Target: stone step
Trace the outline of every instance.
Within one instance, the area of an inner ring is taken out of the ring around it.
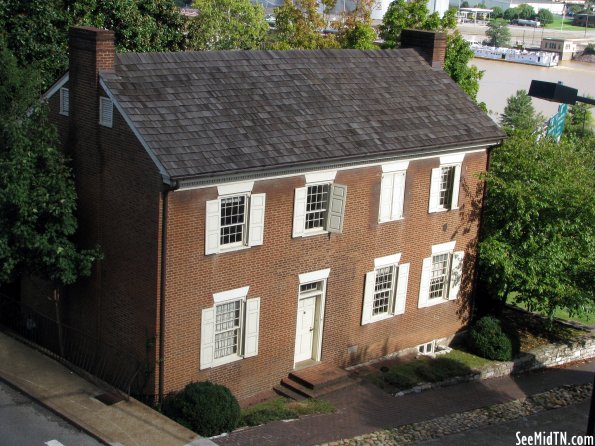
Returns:
[[[294,371],[289,374],[289,379],[298,383],[305,387],[314,390],[322,389],[326,387],[331,387],[339,383],[349,379],[349,373],[341,368],[332,365],[322,364],[318,364],[318,365],[299,370]]]
[[[289,378],[281,379],[281,387],[290,389],[294,393],[296,393],[306,398],[319,398],[330,393],[355,384],[355,381],[350,379],[343,380],[330,385],[319,388],[312,389],[297,382]]]
[[[273,388],[274,391],[281,396],[297,401],[305,400],[307,397],[295,391],[290,388],[280,384],[279,385],[275,385]]]

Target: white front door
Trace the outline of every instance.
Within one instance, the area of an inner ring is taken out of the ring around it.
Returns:
[[[303,360],[313,359],[314,347],[314,339],[316,328],[316,307],[318,296],[312,296],[300,299],[299,299],[298,303],[297,326],[296,331],[295,354],[295,362],[305,361]]]

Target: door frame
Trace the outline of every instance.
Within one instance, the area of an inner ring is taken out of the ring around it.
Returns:
[[[314,280],[300,281],[298,288],[298,295],[296,313],[296,326],[294,340],[294,347],[293,366],[295,370],[295,365],[302,361],[296,362],[295,342],[297,338],[298,321],[299,313],[299,300],[312,297],[316,297],[315,308],[313,337],[312,348],[312,355],[309,359],[317,362],[321,360],[321,353],[324,328],[324,314],[326,298],[326,291],[328,272],[324,277],[320,277],[313,276]],[[311,291],[301,292],[300,290],[302,285],[306,285],[311,283],[321,283],[320,289]],[[304,275],[300,275],[301,280]],[[330,270],[322,270],[325,272]],[[308,272],[308,275],[313,274]],[[313,278],[308,276],[308,279]]]

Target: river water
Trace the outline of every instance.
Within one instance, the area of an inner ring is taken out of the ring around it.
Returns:
[[[556,67],[541,67],[523,64],[474,58],[470,63],[484,72],[484,76],[480,83],[480,87],[477,100],[485,102],[491,116],[495,121],[499,121],[499,116],[505,108],[507,98],[515,94],[517,90],[524,89],[528,92],[531,80],[539,80],[551,82],[561,82],[570,87],[578,89],[578,95],[595,97],[595,64],[570,61],[564,61]],[[533,98],[533,105],[536,111],[543,113],[546,117],[550,117],[556,113],[559,104],[539,99]]]

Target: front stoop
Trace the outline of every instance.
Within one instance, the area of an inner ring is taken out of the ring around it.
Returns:
[[[320,364],[300,370],[296,370],[290,373],[287,378],[282,379],[279,385],[275,386],[274,390],[281,395],[296,400],[301,400],[307,398],[319,398],[327,394],[354,384],[355,380],[351,379],[348,372],[333,365]]]

